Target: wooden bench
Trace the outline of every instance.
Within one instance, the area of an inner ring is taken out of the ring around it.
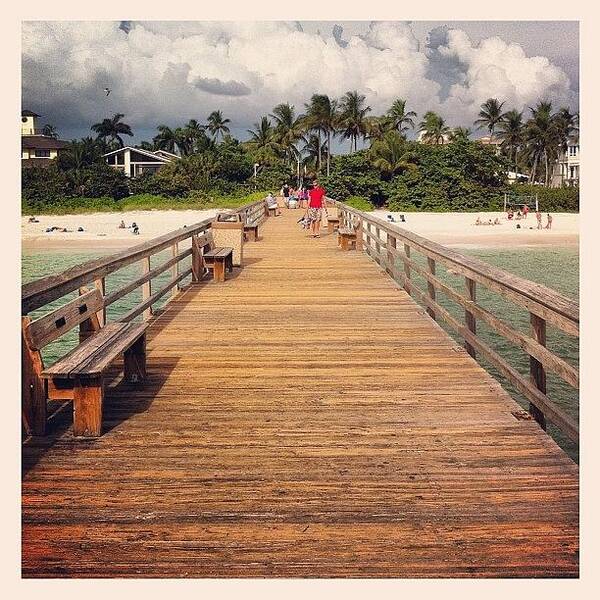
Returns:
[[[101,327],[98,315],[104,305],[101,291],[96,289],[86,292],[63,306],[34,321],[27,317],[23,317],[23,367],[31,386],[36,387],[35,378],[44,396],[38,399],[37,411],[42,411],[45,423],[46,400],[73,400],[73,435],[79,437],[97,437],[101,434],[104,387],[104,376],[113,361],[120,355],[124,355],[124,379],[135,384],[146,379],[146,353],[145,349],[147,324],[113,322]],[[40,350],[80,324],[80,344],[50,367],[44,368]]]
[[[252,241],[258,241],[259,237],[259,224],[245,224],[244,227],[244,239]]]
[[[327,218],[328,228],[328,232],[330,233],[334,233],[336,229],[339,229],[339,218],[337,217],[329,217]]]
[[[357,237],[357,233],[356,228],[352,229],[348,228],[339,228],[338,231],[338,243],[341,247],[342,250],[346,251],[352,248],[356,249]]]
[[[278,216],[278,206],[267,206],[268,216],[270,217],[274,217]]]
[[[225,247],[226,248],[213,248],[206,252],[203,256],[206,267],[213,270],[213,281],[224,282],[225,280],[225,272],[226,268],[229,272],[233,272],[233,249]]]

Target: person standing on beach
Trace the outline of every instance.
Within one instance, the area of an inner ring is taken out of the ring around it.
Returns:
[[[313,187],[309,191],[308,216],[310,223],[312,237],[320,237],[320,229],[323,211],[327,214],[327,210],[325,197],[326,193],[324,189],[320,187],[316,179],[313,183]]]
[[[547,229],[551,229],[552,227],[552,217],[550,213],[548,213],[547,216],[547,224],[545,228]]]
[[[538,210],[537,212],[536,210],[537,228],[538,229],[542,229],[542,215],[540,211]]]
[[[526,203],[523,208],[523,218],[525,218],[526,220],[529,210],[530,210],[528,205]]]

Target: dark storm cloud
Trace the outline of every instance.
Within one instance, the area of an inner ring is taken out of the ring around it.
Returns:
[[[233,96],[235,97],[248,95],[251,93],[251,89],[245,84],[241,82],[232,80],[226,81],[222,81],[217,78],[207,78],[199,77],[194,82],[195,87],[211,94],[226,96]]]

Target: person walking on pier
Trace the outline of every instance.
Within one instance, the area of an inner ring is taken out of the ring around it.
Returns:
[[[326,193],[324,189],[320,187],[316,179],[313,183],[313,187],[309,191],[308,217],[310,221],[311,233],[311,237],[320,237],[320,228],[322,219],[323,211],[327,214],[325,195]]]

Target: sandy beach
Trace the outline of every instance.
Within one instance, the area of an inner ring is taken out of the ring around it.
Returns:
[[[530,213],[526,219],[508,221],[504,212],[462,213],[404,213],[405,223],[400,222],[400,213],[392,213],[385,211],[374,211],[373,215],[385,221],[388,214],[392,214],[398,226],[442,244],[458,248],[504,248],[549,246],[554,247],[571,247],[579,245],[579,214],[567,213],[552,213],[552,228],[538,230],[535,213]],[[500,225],[474,225],[478,217],[484,222],[499,220]],[[545,213],[541,224],[545,227],[547,220]],[[522,226],[517,229],[517,224]]]
[[[172,210],[138,211],[123,213],[102,213],[56,216],[38,216],[39,223],[28,223],[28,216],[22,216],[22,247],[24,252],[34,252],[46,250],[76,251],[113,248],[117,250],[131,246],[172,231],[185,225],[191,225],[214,215],[218,212],[214,209],[205,211],[176,211]],[[406,223],[400,223],[399,214],[385,211],[374,211],[372,215],[385,221],[388,214],[393,214],[397,225],[440,243],[458,248],[552,246],[558,247],[575,246],[579,244],[579,214],[555,213],[551,230],[537,230],[535,215],[531,213],[528,218],[520,221],[508,221],[504,213],[404,213]],[[139,225],[140,234],[134,236],[131,229],[118,229],[122,219],[128,225],[134,222]],[[477,217],[484,221],[499,219],[500,225],[474,225]],[[54,226],[65,228],[70,232],[45,232],[46,228]],[[85,231],[76,232],[80,225]],[[546,224],[545,214],[542,225]]]
[[[81,214],[75,215],[46,215],[36,216],[40,223],[28,223],[29,215],[22,217],[21,225],[22,237],[22,249],[25,253],[47,250],[70,250],[77,251],[99,249],[123,249],[165,234],[187,225],[191,225],[215,215],[217,211],[212,209],[204,211],[187,210],[183,211],[168,210]],[[139,235],[134,235],[131,228],[122,229],[118,228],[122,219],[128,227],[135,222],[139,228]],[[46,229],[53,226],[67,228],[68,232],[57,231],[46,233]],[[80,227],[84,228],[83,232],[76,231]]]

